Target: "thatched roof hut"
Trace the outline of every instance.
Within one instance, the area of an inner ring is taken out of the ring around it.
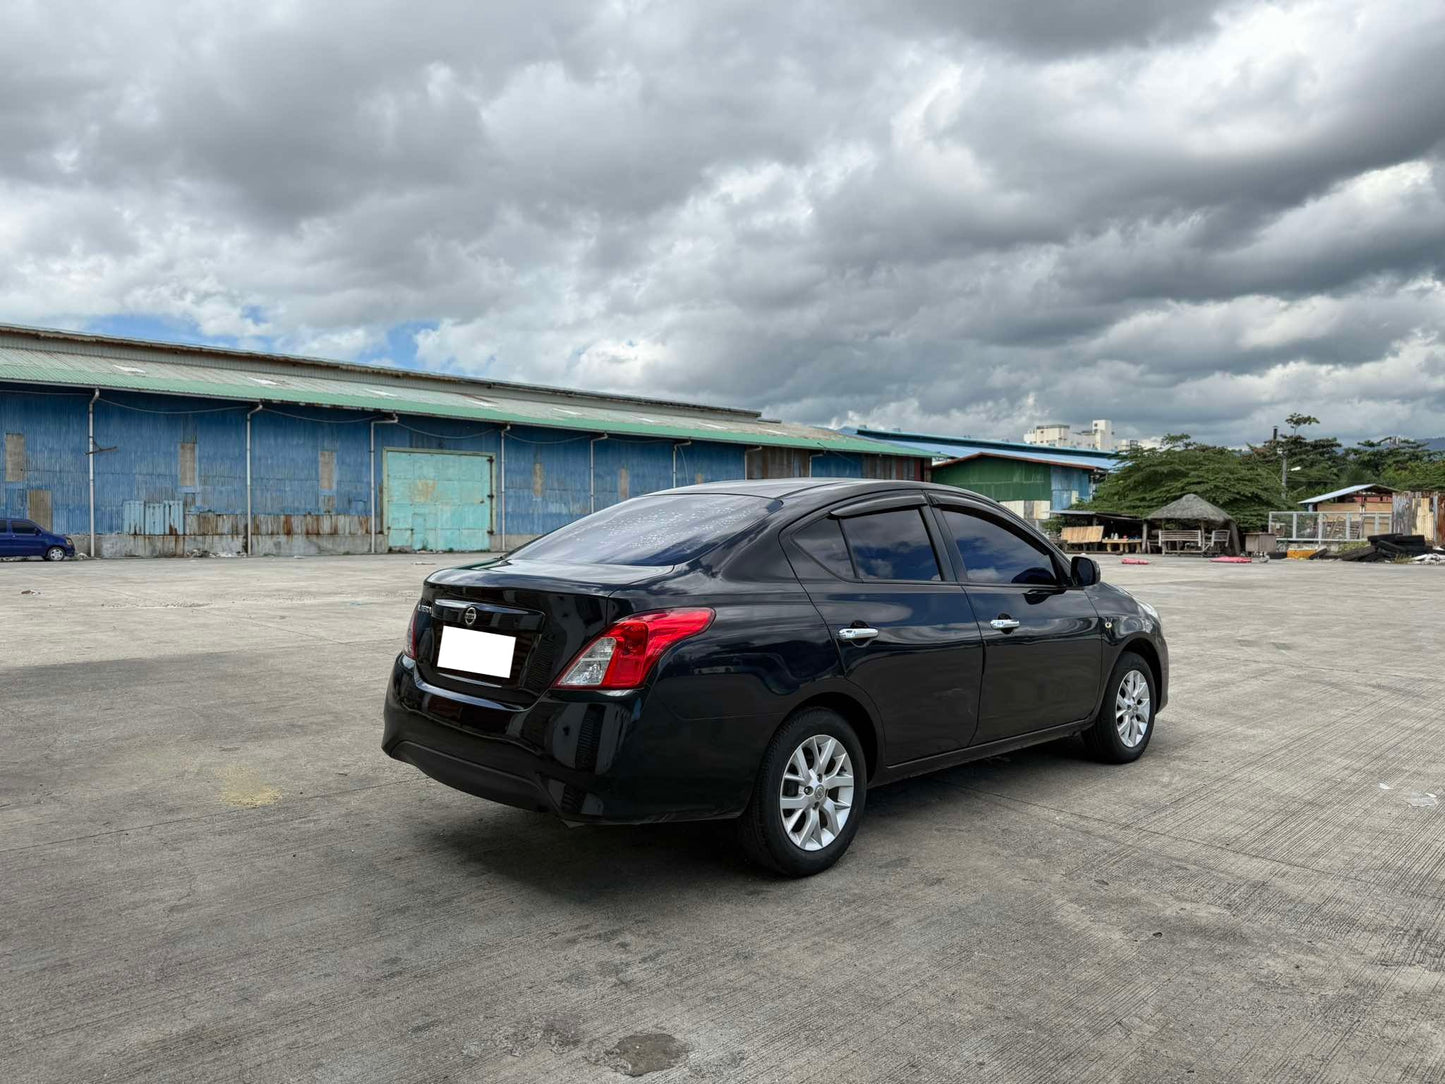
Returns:
[[[1223,525],[1234,521],[1227,512],[1196,494],[1189,493],[1151,512],[1145,518],[1151,521],[1184,521]]]
[[[1219,528],[1229,531],[1229,553],[1240,553],[1241,541],[1238,528],[1229,513],[1194,493],[1189,493],[1149,513],[1145,519],[1151,523],[1185,522],[1199,525],[1201,529]]]

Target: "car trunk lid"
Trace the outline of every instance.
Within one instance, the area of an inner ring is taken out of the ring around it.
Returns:
[[[650,567],[565,564],[506,560],[483,566],[444,570],[427,579],[417,626],[417,664],[424,680],[439,687],[520,708],[530,704],[548,689],[582,647],[628,611],[629,606],[613,597],[619,589],[636,585],[669,570]],[[506,673],[480,673],[457,663],[460,646],[479,641],[507,648],[506,641],[488,639],[501,636],[510,640],[510,658]]]

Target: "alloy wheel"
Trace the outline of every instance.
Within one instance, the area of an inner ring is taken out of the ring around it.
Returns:
[[[781,819],[785,832],[794,845],[805,851],[823,850],[839,836],[851,813],[854,788],[854,770],[847,749],[841,741],[827,734],[817,734],[803,740],[792,753],[784,770],[779,797]]]
[[[1150,710],[1151,704],[1149,686],[1146,677],[1137,670],[1131,670],[1123,676],[1116,694],[1115,711],[1116,728],[1120,739],[1126,748],[1135,749],[1143,740],[1150,724]]]

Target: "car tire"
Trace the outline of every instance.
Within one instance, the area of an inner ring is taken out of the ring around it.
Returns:
[[[738,838],[746,856],[761,865],[789,877],[811,876],[830,868],[847,850],[858,830],[865,809],[867,766],[858,737],[847,721],[831,710],[810,707],[789,718],[774,736],[763,758],[749,805],[738,822]]]
[[[1131,762],[1142,756],[1152,738],[1157,701],[1157,684],[1151,667],[1139,654],[1127,651],[1121,654],[1110,675],[1099,714],[1091,726],[1082,733],[1086,749],[1093,758],[1103,762],[1119,764]]]
[[[64,549],[58,546],[52,546],[45,551],[44,555],[44,559],[48,561],[60,561],[64,560],[66,555]]]

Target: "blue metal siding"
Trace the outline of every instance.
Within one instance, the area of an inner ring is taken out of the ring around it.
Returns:
[[[863,477],[862,457],[855,454],[828,452],[812,458],[811,471],[813,477],[858,478]]]
[[[510,535],[544,534],[589,513],[588,461],[588,435],[567,434],[545,429],[515,427],[506,433],[507,453],[506,531]]]
[[[245,511],[244,417],[248,404],[218,406],[214,401],[108,392],[95,406],[95,438],[99,450],[95,455],[97,533],[166,533],[134,530],[135,522],[127,522],[125,507],[127,501],[153,504],[180,499],[180,443],[195,443],[198,487],[184,493],[186,511]],[[77,494],[76,521],[88,520],[86,493]],[[85,402],[80,401],[80,447],[84,448]],[[159,514],[140,512],[141,519]]]
[[[363,515],[369,511],[369,473],[367,466],[369,419],[349,417],[343,412],[320,409],[279,413],[267,409],[252,415],[252,501],[254,514],[311,514],[328,512]],[[212,510],[245,512],[245,455],[243,423],[240,448],[234,454],[239,467],[239,490],[233,507]],[[321,493],[320,454],[323,450],[335,452],[335,489]],[[197,445],[198,466],[204,478],[206,470],[201,461],[205,447]]]
[[[1050,507],[1056,509],[1066,509],[1076,502],[1090,499],[1094,493],[1093,471],[1069,467],[1053,466],[1051,470],[1051,484],[1052,494]]]
[[[696,442],[688,445],[680,445],[677,450],[677,486],[683,486],[707,482],[741,479],[746,475],[746,448],[735,444]]]
[[[184,533],[188,513],[244,514],[246,507],[245,417],[255,404],[106,390],[95,409],[96,458],[96,530],[99,535]],[[288,407],[282,412],[268,407],[252,415],[252,507],[255,515],[367,514],[371,509],[370,418],[343,409]],[[26,516],[29,489],[48,489],[52,495],[54,530],[79,537],[89,530],[86,443],[88,394],[50,394],[48,387],[0,386],[0,433],[22,433],[26,442],[26,481],[0,484],[0,516]],[[504,515],[509,537],[543,534],[588,513],[590,503],[589,442],[597,433],[515,425],[507,432],[505,512],[499,495],[493,494],[494,520]],[[378,514],[384,502],[382,458],[387,448],[486,452],[501,460],[501,427],[460,420],[402,415],[394,425],[377,416],[375,472]],[[624,469],[629,497],[674,486],[674,441],[611,438],[596,442],[597,508],[617,502]],[[746,474],[744,445],[700,441],[676,447],[676,485],[741,478]],[[813,460],[819,476],[859,476],[859,457],[831,453]],[[180,487],[180,445],[195,443],[196,487]],[[334,489],[321,490],[321,452],[334,452]]]
[[[58,533],[75,535],[88,529],[87,464],[85,456],[88,394],[36,394],[43,389],[0,388],[0,439],[10,432],[24,435],[26,470],[24,481],[7,483],[0,458],[0,516],[28,518],[29,490],[49,490],[52,502],[52,529]]]
[[[612,438],[595,444],[596,507],[600,509],[641,494],[672,487],[672,440],[639,440]]]

